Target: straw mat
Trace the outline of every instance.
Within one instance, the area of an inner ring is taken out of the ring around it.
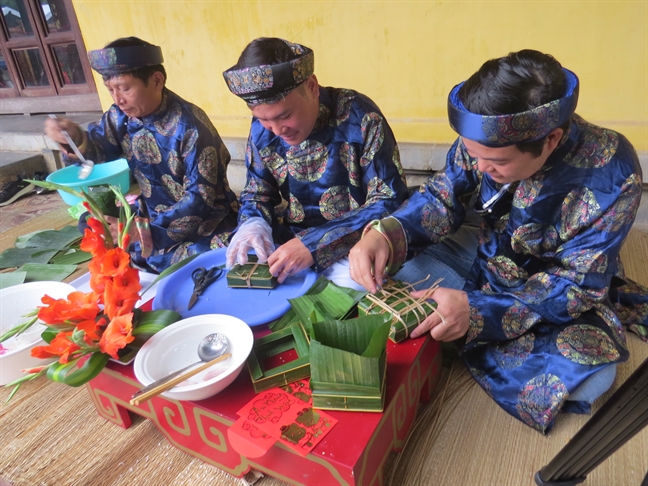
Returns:
[[[44,380],[26,384],[8,405],[0,405],[0,486],[5,481],[16,486],[155,486],[159,485],[184,486],[225,485],[236,484],[239,480],[174,448],[149,421],[138,417],[129,429],[123,429],[99,417],[84,387],[74,389]],[[473,381],[456,359],[451,368],[445,371],[445,381],[437,390],[437,397],[421,411],[415,430],[401,456],[391,459],[383,483],[395,485],[532,486],[534,473],[547,464],[587,420],[588,416],[567,414],[561,415],[551,433],[545,437],[503,412]],[[648,428],[646,428],[591,473],[583,486],[638,486],[648,469]],[[622,253],[628,276],[648,285],[648,234],[633,230]],[[619,366],[615,390],[648,355],[648,346],[629,334],[630,361]],[[255,484],[262,486],[277,486],[285,483],[266,477]],[[611,395],[611,390],[594,405],[596,409]],[[6,399],[9,390],[0,389],[0,401]],[[52,224],[59,215],[48,215],[47,220]]]

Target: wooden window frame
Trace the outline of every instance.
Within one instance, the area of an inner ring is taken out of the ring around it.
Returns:
[[[69,20],[70,30],[62,32],[49,32],[46,20],[42,10],[40,0],[23,0],[34,36],[10,38],[3,16],[0,16],[0,50],[4,58],[14,84],[14,88],[0,88],[0,99],[17,98],[15,102],[24,101],[29,98],[41,98],[51,100],[59,96],[80,95],[92,95],[90,96],[77,96],[83,103],[76,103],[70,98],[73,105],[85,105],[91,98],[92,109],[100,108],[97,95],[97,91],[78,23],[71,0],[61,0],[64,6]],[[14,54],[15,49],[37,48],[45,68],[47,78],[50,85],[46,87],[26,87],[18,68]],[[82,84],[65,84],[54,53],[53,48],[65,44],[74,44],[77,49],[86,83]],[[24,106],[30,105],[37,106],[33,103],[28,103]],[[7,112],[3,107],[2,112]]]

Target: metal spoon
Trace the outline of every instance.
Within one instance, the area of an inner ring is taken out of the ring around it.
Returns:
[[[84,180],[90,175],[93,170],[94,166],[94,162],[90,160],[85,158],[81,153],[69,134],[66,130],[60,130],[66,140],[67,144],[71,147],[77,157],[81,162],[81,166],[78,175],[79,179]],[[53,119],[58,119],[55,114],[50,114],[49,117]]]
[[[222,355],[228,349],[228,341],[225,335],[218,333],[214,333],[206,336],[200,341],[197,351],[200,361],[195,362],[156,381],[144,387],[133,394],[132,399],[178,376],[187,370],[201,363],[210,361]]]

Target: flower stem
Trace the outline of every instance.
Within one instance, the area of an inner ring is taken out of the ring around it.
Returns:
[[[20,325],[14,327],[10,329],[0,336],[0,343],[5,341],[12,337],[19,335],[24,332],[32,326],[38,319],[37,315],[30,320]]]

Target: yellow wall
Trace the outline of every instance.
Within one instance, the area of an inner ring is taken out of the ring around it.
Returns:
[[[97,49],[118,37],[136,35],[162,47],[171,90],[204,108],[223,136],[247,136],[250,114],[244,103],[229,92],[220,73],[234,64],[245,45],[256,36],[278,36],[307,45],[315,51],[316,73],[321,85],[353,88],[371,97],[382,109],[400,141],[419,142],[450,142],[455,138],[446,121],[446,97],[452,87],[476,71],[485,60],[527,47],[553,54],[564,66],[579,74],[581,85],[578,113],[589,121],[623,132],[639,150],[648,150],[648,0],[629,1],[522,1],[379,1],[333,0],[325,1],[217,0],[205,1],[73,0],[87,49]],[[103,106],[109,106],[110,98],[102,87],[101,78],[96,78]]]

